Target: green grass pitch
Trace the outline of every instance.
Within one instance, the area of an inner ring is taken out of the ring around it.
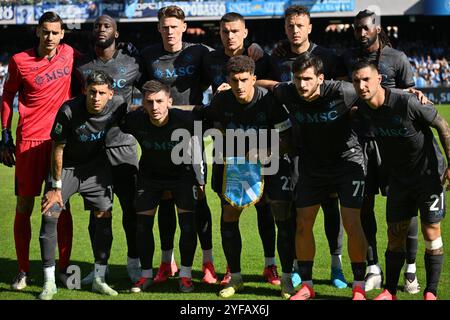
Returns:
[[[119,293],[118,297],[111,298],[92,293],[89,286],[83,286],[81,290],[70,290],[59,288],[58,294],[54,296],[54,300],[89,300],[93,299],[136,300],[220,300],[217,294],[220,289],[219,285],[208,285],[201,283],[201,249],[197,247],[193,268],[195,292],[187,294],[178,293],[178,281],[174,277],[166,283],[155,286],[148,293],[134,294],[129,292],[130,286],[126,271],[126,244],[121,222],[121,209],[115,198],[113,214],[113,232],[114,238],[110,261],[110,271],[109,282]],[[15,211],[15,203],[13,177],[14,170],[0,165],[0,300],[8,299],[17,300],[36,299],[40,292],[43,281],[38,237],[40,224],[39,199],[37,199],[32,217],[32,238],[30,251],[31,275],[35,280],[34,284],[28,287],[22,292],[10,291],[10,283],[17,271],[17,266],[13,236],[13,223]],[[244,291],[235,295],[234,299],[259,300],[263,299],[280,300],[279,288],[263,282],[262,274],[264,260],[261,242],[257,230],[256,211],[252,208],[244,210],[240,223],[243,243],[242,258],[242,272],[246,287]],[[323,215],[319,214],[315,225],[316,253],[313,275],[317,299],[347,299],[352,296],[350,288],[340,290],[332,287],[329,280],[330,266],[330,257],[323,227]],[[81,267],[82,274],[86,275],[92,268],[93,259],[87,230],[89,213],[83,210],[81,196],[75,195],[71,200],[74,228],[72,263]],[[221,245],[219,224],[220,210],[218,198],[207,185],[207,194],[213,217],[213,246],[216,270],[221,278],[225,270],[226,263]],[[376,209],[378,225],[378,248],[381,265],[384,269],[384,253],[386,246],[385,198],[379,196],[376,201]],[[441,300],[450,300],[450,259],[446,258],[443,267],[438,295]],[[423,289],[425,283],[425,274],[423,258],[424,248],[421,234],[419,234],[419,249],[417,257],[417,274]],[[344,273],[348,281],[352,276],[345,240],[343,254]],[[154,226],[156,248],[153,263],[154,269],[159,266],[160,256],[158,228]],[[442,226],[445,247],[450,241],[450,229],[448,220],[444,219]],[[450,121],[450,105],[437,107],[441,114]],[[400,291],[398,295],[399,299],[422,299],[421,293],[413,296]],[[175,258],[179,262],[178,242],[179,236],[178,230],[175,241]],[[379,291],[367,293],[369,299],[374,298]],[[17,120],[17,113],[13,118]]]

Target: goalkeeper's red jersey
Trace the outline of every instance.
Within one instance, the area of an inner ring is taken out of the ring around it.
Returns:
[[[10,122],[8,125],[8,116],[12,109],[12,105],[15,94],[19,91],[19,120],[17,130],[17,140],[46,140],[50,139],[50,133],[57,111],[63,103],[71,97],[71,77],[74,61],[74,57],[79,54],[71,47],[65,44],[60,44],[57,48],[57,54],[50,59],[38,57],[37,49],[30,49],[16,54],[11,58],[8,68],[8,78],[4,86],[3,100],[2,105],[2,127],[10,127]]]

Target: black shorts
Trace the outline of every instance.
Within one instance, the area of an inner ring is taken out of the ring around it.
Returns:
[[[62,168],[62,187],[61,191],[64,205],[74,193],[78,193],[83,197],[85,210],[102,211],[112,210],[113,201],[112,184],[112,178],[110,166],[103,163],[99,164],[98,161],[94,167],[84,166],[81,168]],[[51,185],[48,181],[46,185],[46,192],[50,189]]]
[[[123,164],[113,166],[111,167],[113,182],[113,192],[117,195],[121,202],[128,203],[133,203],[136,195],[136,188],[138,169],[137,167],[128,163],[121,163]]]
[[[421,179],[420,182],[412,184],[402,184],[392,179],[390,182],[387,197],[387,201],[386,218],[388,223],[394,223],[404,221],[416,216],[419,210],[421,222],[425,224],[432,224],[440,222],[445,215],[445,192],[439,177],[430,178]]]
[[[334,170],[330,170],[327,172],[315,173],[303,168],[301,162],[299,165],[299,180],[295,188],[296,202],[296,208],[302,208],[320,204],[329,198],[331,193],[337,192],[340,200],[341,206],[351,208],[361,208],[364,194],[364,178],[365,180],[364,164],[348,161],[344,161]]]
[[[388,174],[382,164],[381,159],[379,152],[378,147],[375,140],[366,140],[362,145],[363,149],[365,153],[367,168],[367,172],[365,182],[365,195],[374,195],[379,194],[380,190],[383,196],[386,196],[386,190],[388,182]]]
[[[197,183],[194,176],[190,175],[185,175],[175,180],[162,180],[148,179],[138,175],[136,202],[136,212],[148,211],[154,209],[158,206],[164,191],[170,191],[177,207],[177,208],[192,211],[194,211],[197,191]]]
[[[265,184],[264,189],[266,198],[270,201],[282,201],[289,202],[293,201],[293,191],[294,187],[291,175],[291,162],[286,158],[279,158],[279,169],[275,175],[268,175],[264,177],[264,182]]]

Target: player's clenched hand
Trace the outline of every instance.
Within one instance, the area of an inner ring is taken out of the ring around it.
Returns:
[[[0,145],[0,152],[1,162],[3,162],[6,166],[11,167],[15,165],[15,146],[14,144],[12,135],[10,130],[6,128],[2,130],[2,137]]]
[[[290,49],[290,45],[288,41],[287,40],[283,40],[278,42],[273,50],[273,53],[271,53],[275,56],[282,57],[286,56]]]
[[[409,92],[415,94],[418,99],[421,103],[422,105],[429,104],[433,104],[433,102],[426,97],[423,93],[422,91],[413,88],[409,88],[408,91]]]
[[[442,183],[444,185],[447,181],[446,190],[446,191],[450,190],[450,167],[447,167],[447,169],[445,171]]]
[[[248,56],[254,60],[255,62],[262,58],[264,54],[264,50],[256,43],[253,43],[249,46],[248,51]]]
[[[59,205],[60,208],[62,208],[64,204],[63,205],[61,190],[59,189],[55,189],[49,191],[43,196],[41,206],[41,212],[44,214],[49,211],[49,209],[53,207],[55,205]]]
[[[231,87],[228,83],[223,83],[217,88],[216,93],[216,94],[221,92],[226,91],[232,88]]]

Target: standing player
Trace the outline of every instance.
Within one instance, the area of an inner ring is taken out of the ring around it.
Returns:
[[[387,197],[386,211],[388,226],[388,247],[385,254],[386,260],[386,277],[385,290],[374,300],[396,300],[397,285],[406,254],[407,236],[411,217],[416,216],[419,209],[422,231],[425,242],[425,264],[427,284],[424,293],[424,300],[436,300],[438,286],[444,255],[440,224],[445,214],[445,203],[443,185],[446,180],[450,181],[450,168],[445,166],[444,159],[430,127],[437,130],[448,164],[450,160],[450,131],[447,121],[440,116],[431,104],[422,105],[414,95],[399,90],[381,86],[383,75],[379,73],[376,66],[367,62],[359,62],[353,73],[353,84],[358,94],[365,103],[358,108],[358,112],[365,123],[369,123],[380,148],[380,153],[389,171],[389,187]]]
[[[187,27],[183,10],[175,5],[161,8],[158,12],[158,30],[161,34],[162,42],[145,48],[141,54],[144,66],[145,80],[155,79],[169,86],[174,105],[200,105],[203,99],[203,92],[206,88],[202,86],[201,71],[204,56],[209,52],[210,48],[200,44],[187,43],[182,41],[182,36]],[[160,232],[161,247],[162,251],[161,265],[155,278],[155,282],[163,282],[176,273],[178,269],[173,257],[173,245],[176,227],[176,218],[173,199],[166,193],[159,204],[158,224]],[[200,191],[196,211],[197,228],[203,255],[203,270],[204,274],[203,281],[209,283],[215,283],[217,279],[213,263],[212,244],[211,213],[205,196]]]
[[[354,276],[353,300],[365,300],[364,279],[366,265],[365,258],[367,247],[360,219],[360,208],[363,200],[365,167],[363,152],[351,127],[350,118],[350,110],[358,99],[350,83],[324,80],[322,60],[306,52],[293,63],[294,83],[281,83],[274,88],[275,97],[288,108],[299,155],[299,177],[296,187],[296,196],[297,216],[296,247],[298,266],[303,283],[301,289],[290,300],[306,300],[314,297],[312,274],[315,251],[315,244],[313,232],[314,223],[322,200],[326,199],[331,192],[337,192],[341,203],[341,211],[343,224],[348,236],[348,251]]]
[[[389,39],[383,30],[375,13],[368,10],[364,10],[358,13],[354,21],[354,34],[359,47],[347,50],[342,57],[347,70],[349,80],[351,81],[351,73],[356,63],[361,60],[371,61],[378,67],[382,76],[382,82],[383,86],[393,87],[402,89],[414,87],[414,82],[412,68],[405,54],[392,48]],[[369,246],[367,258],[368,264],[366,279],[366,290],[369,291],[376,288],[381,288],[383,281],[383,276],[378,261],[376,234],[377,228],[374,209],[375,203],[375,195],[381,190],[382,195],[386,195],[386,178],[383,174],[377,147],[373,134],[365,130],[359,130],[360,141],[368,158],[367,171],[365,186],[365,197],[361,210],[363,226]],[[407,244],[407,252],[404,279],[404,287],[405,291],[413,294],[419,292],[419,285],[416,275],[416,267],[415,262],[417,250],[418,220],[416,216],[411,218],[411,225],[409,229]]]
[[[126,104],[121,96],[114,97],[113,90],[113,79],[103,71],[95,71],[87,77],[85,89],[86,94],[81,95],[64,103],[57,113],[51,133],[53,141],[52,153],[51,182],[47,187],[47,191],[42,200],[42,221],[40,235],[40,242],[44,273],[44,283],[43,290],[39,297],[42,300],[51,300],[57,291],[54,275],[56,236],[56,227],[61,210],[72,195],[78,193],[83,197],[85,209],[93,211],[95,216],[95,230],[93,242],[95,261],[95,275],[92,284],[92,291],[115,297],[118,293],[107,285],[105,281],[105,273],[112,243],[112,178],[104,147],[105,137],[108,131],[123,115],[126,111]]]
[[[4,89],[1,113],[2,135],[2,142],[6,147],[2,149],[1,157],[4,164],[10,166],[16,165],[15,176],[15,191],[17,198],[14,226],[14,237],[19,268],[19,272],[12,284],[12,290],[23,290],[27,285],[29,278],[29,251],[31,236],[31,227],[30,218],[34,205],[34,198],[41,194],[42,184],[49,172],[51,149],[50,131],[58,109],[71,95],[71,76],[75,53],[73,48],[60,42],[64,36],[63,21],[55,12],[46,12],[40,17],[36,33],[39,40],[39,46],[14,55],[10,61],[8,69],[9,74]],[[61,213],[58,225],[59,269],[60,274],[64,274],[69,262],[72,240],[72,220],[69,208]],[[14,147],[11,132],[11,124],[13,113],[13,101],[17,91],[19,95],[19,119],[16,134],[17,146]]]
[[[172,158],[173,148],[181,142],[172,140],[173,133],[178,130],[186,129],[192,136],[194,129],[194,120],[192,112],[168,108],[172,105],[169,86],[153,80],[145,83],[142,89],[144,95],[143,102],[143,107],[126,115],[120,125],[123,131],[134,135],[140,144],[142,151],[139,168],[136,203],[137,215],[137,240],[142,269],[141,278],[133,285],[131,292],[141,292],[147,290],[153,283],[153,272],[152,265],[154,249],[153,224],[156,210],[164,192],[170,191],[177,206],[179,226],[181,230],[179,244],[181,259],[179,286],[180,292],[192,292],[194,288],[192,281],[191,270],[197,243],[194,211],[198,184],[203,187],[204,183],[202,172],[203,161],[197,164],[195,162],[176,164]],[[196,143],[197,155],[201,155],[200,144]]]
[[[276,128],[283,132],[288,126],[287,114],[283,108],[275,102],[272,95],[262,88],[254,86],[256,81],[255,70],[255,64],[251,58],[241,55],[230,58],[227,64],[228,83],[232,89],[217,94],[213,99],[210,106],[203,108],[204,118],[210,121],[219,123],[221,128],[228,131],[226,136],[236,130],[251,128],[255,130]],[[216,187],[221,201],[223,220],[221,225],[222,245],[230,269],[231,279],[220,292],[219,295],[224,298],[228,298],[232,296],[243,288],[243,283],[240,260],[242,248],[242,241],[239,226],[239,219],[243,209],[230,204],[224,196],[225,189]],[[278,227],[278,248],[283,271],[281,279],[281,293],[284,298],[288,298],[295,293],[292,283],[291,275],[293,256],[292,228],[290,222],[291,211],[289,206],[280,206],[274,212],[275,220]],[[217,177],[223,177],[225,165],[217,165]],[[230,154],[227,149],[223,157],[237,157],[236,151]],[[262,200],[254,205],[268,206]],[[224,185],[221,180],[216,186]]]
[[[132,136],[122,133],[117,126],[108,131],[106,138],[106,149],[113,176],[113,191],[118,196],[123,213],[122,224],[125,231],[127,246],[127,269],[130,279],[134,283],[140,278],[139,259],[136,243],[136,212],[134,206],[135,191],[138,168],[136,142]],[[129,107],[132,103],[133,90],[142,76],[138,59],[116,49],[116,40],[119,36],[115,20],[106,14],[95,19],[93,31],[94,48],[77,67],[78,74],[84,79],[95,70],[103,70],[114,79],[114,90],[116,95],[122,95]],[[95,217],[93,212],[90,217],[89,230],[91,241],[93,243],[95,227],[94,223]],[[83,283],[90,283],[93,279],[93,271],[89,276],[83,279]]]
[[[244,55],[248,56],[248,49],[244,45],[244,41],[248,34],[245,24],[244,18],[238,13],[231,12],[226,14],[221,18],[220,25],[220,33],[223,49],[210,52],[206,57],[203,64],[205,83],[212,86],[213,93],[216,93],[219,87],[222,89],[229,86],[226,82],[226,65],[230,58],[235,56]],[[258,229],[263,245],[265,264],[263,275],[266,281],[275,285],[279,285],[280,281],[277,270],[275,258],[275,224],[269,206],[263,204],[255,206],[257,211]],[[269,64],[268,57],[266,54],[256,61],[255,75],[259,78],[265,79],[267,76]],[[222,178],[217,176],[217,166],[213,164],[213,171],[212,182],[214,191],[220,193],[222,188],[221,182]],[[220,284],[225,285],[230,281],[230,273],[228,267],[227,272]]]
[[[305,53],[311,53],[321,58],[323,62],[325,79],[336,79],[345,76],[345,70],[339,66],[342,66],[340,59],[330,50],[316,44],[309,40],[309,35],[312,30],[311,18],[307,7],[294,5],[289,7],[285,11],[285,20],[284,29],[288,40],[289,48],[285,55],[280,55],[272,54],[270,64],[270,74],[268,79],[260,80],[256,83],[264,86],[273,85],[278,82],[291,81],[293,77],[292,66],[295,60],[301,55]],[[334,286],[338,288],[346,288],[347,284],[342,269],[342,265],[341,256],[342,252],[343,232],[338,203],[338,198],[334,195],[332,195],[320,204],[324,213],[324,219],[325,233],[328,241],[331,257],[331,281]],[[293,279],[296,286],[300,281],[295,265],[294,267]]]

